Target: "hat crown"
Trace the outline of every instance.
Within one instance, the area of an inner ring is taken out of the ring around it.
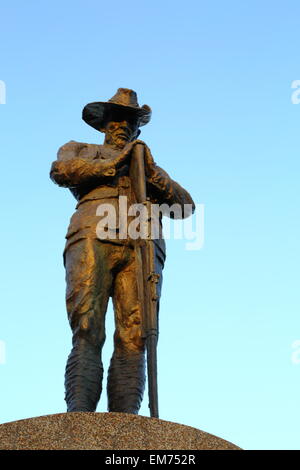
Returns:
[[[124,88],[119,88],[116,93],[112,98],[108,100],[108,102],[124,106],[127,106],[135,108],[139,108],[139,106],[136,92],[130,89]]]

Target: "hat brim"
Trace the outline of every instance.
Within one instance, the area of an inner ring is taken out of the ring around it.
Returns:
[[[82,118],[86,123],[94,128],[99,131],[103,130],[103,126],[105,122],[108,112],[111,111],[115,112],[116,114],[121,113],[127,113],[131,116],[138,118],[139,127],[146,125],[150,121],[151,117],[151,109],[148,105],[144,105],[138,108],[107,102],[94,102],[86,105],[83,110],[82,114]]]

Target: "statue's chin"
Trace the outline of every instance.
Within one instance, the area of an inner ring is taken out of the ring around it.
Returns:
[[[127,140],[122,138],[118,138],[117,140],[116,138],[115,145],[116,145],[120,148],[126,147],[125,146],[128,142]]]

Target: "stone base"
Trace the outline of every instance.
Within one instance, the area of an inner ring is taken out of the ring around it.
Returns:
[[[67,450],[72,449],[79,450],[238,450],[239,448],[233,444],[215,436],[191,427],[157,419],[122,413],[100,413],[74,412],[49,415],[6,423],[0,425],[0,449],[9,450]]]

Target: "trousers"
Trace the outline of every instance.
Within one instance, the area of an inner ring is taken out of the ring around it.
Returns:
[[[114,350],[109,367],[107,389],[109,411],[122,412],[137,414],[142,401],[145,384],[145,339],[142,333],[142,318],[138,292],[135,250],[131,246],[114,244],[91,238],[83,238],[70,245],[64,255],[66,274],[66,302],[69,321],[73,333],[72,349],[67,361],[65,376],[65,397],[68,412],[77,411],[95,411],[102,391],[103,367],[101,357],[101,353],[105,338],[105,316],[110,296],[112,297],[115,317]],[[162,267],[158,262],[160,282],[157,290],[160,296]]]

